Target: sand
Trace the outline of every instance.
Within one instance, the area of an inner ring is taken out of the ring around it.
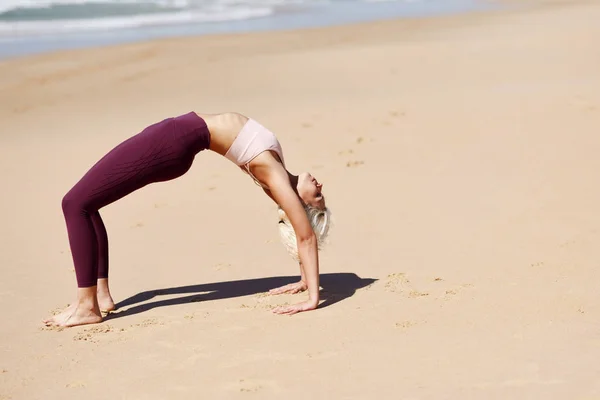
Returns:
[[[508,10],[405,21],[391,21],[298,31],[176,39],[34,56],[0,63],[0,171],[2,184],[0,275],[0,399],[496,399],[600,399],[600,272],[600,156],[600,3],[589,1],[511,2]],[[60,204],[63,195],[101,155],[154,121],[193,110],[201,112],[238,111],[255,118],[278,134],[292,172],[310,171],[321,181],[335,219],[329,246],[320,254],[324,304],[318,310],[286,317],[270,313],[274,306],[303,300],[307,294],[266,296],[268,289],[297,280],[299,269],[278,241],[276,208],[255,184],[230,162],[210,152],[201,153],[189,173],[180,179],[147,187],[100,211],[109,232],[112,292],[121,309],[102,324],[59,330],[45,328],[40,321],[75,298],[75,279]]]

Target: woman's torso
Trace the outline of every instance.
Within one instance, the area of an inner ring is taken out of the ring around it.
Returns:
[[[195,113],[205,121],[211,136],[210,146],[210,150],[228,158],[235,163],[239,163],[240,168],[251,175],[255,182],[264,187],[252,173],[252,169],[258,165],[264,163],[266,158],[273,158],[279,163],[284,164],[282,151],[279,143],[272,133],[255,121],[251,120],[247,117],[238,113],[207,114]],[[239,139],[235,150],[231,148],[241,131],[250,126],[251,129],[262,130],[263,137],[258,137],[251,147],[246,141],[250,132],[244,131],[243,143],[239,143]],[[256,153],[260,153],[254,159],[253,154],[249,154],[251,159],[247,163],[236,159],[237,154],[229,154],[230,149],[238,151],[239,147],[248,148]]]
[[[211,150],[223,156],[226,154],[240,131],[247,122],[248,118],[240,114],[236,113],[210,114],[195,113],[203,119],[206,123],[211,136],[210,150]]]

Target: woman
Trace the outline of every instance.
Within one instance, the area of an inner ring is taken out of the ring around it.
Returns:
[[[71,326],[98,323],[102,321],[101,311],[112,311],[115,307],[108,286],[108,240],[104,224],[98,211],[103,207],[151,183],[170,180],[183,176],[190,168],[197,153],[208,149],[228,158],[254,179],[279,207],[281,237],[291,253],[300,263],[301,281],[272,290],[271,294],[294,293],[308,290],[308,300],[294,305],[275,308],[274,312],[280,314],[292,314],[317,308],[319,300],[319,271],[318,248],[328,231],[329,215],[322,192],[322,184],[308,173],[293,175],[286,170],[280,143],[271,132],[254,120],[237,113],[205,114],[192,112],[156,123],[118,145],[96,163],[64,197],[62,204],[78,287],[78,300],[61,313],[44,321],[46,325]]]

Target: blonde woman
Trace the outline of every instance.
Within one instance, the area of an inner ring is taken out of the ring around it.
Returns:
[[[301,277],[299,282],[271,290],[271,294],[296,293],[308,290],[308,301],[273,309],[276,314],[291,314],[316,309],[319,302],[319,265],[318,250],[329,229],[329,214],[322,191],[322,184],[308,173],[292,174],[286,169],[282,149],[275,135],[256,121],[238,113],[204,114],[190,112],[155,123],[118,145],[98,161],[63,198],[62,205],[78,287],[77,300],[61,313],[45,320],[44,324],[67,327],[102,322],[102,311],[112,311],[115,306],[109,290],[108,277],[108,242],[106,230],[99,212],[100,209],[149,184],[178,178],[189,170],[196,155],[204,150],[211,150],[232,161],[251,177],[278,206],[280,219],[279,226],[281,237],[288,251],[300,263]]]

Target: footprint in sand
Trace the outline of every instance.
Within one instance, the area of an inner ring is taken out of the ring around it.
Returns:
[[[48,326],[43,326],[39,328],[39,330],[44,331],[53,331],[60,332],[64,330],[66,328],[59,326],[50,325]]]
[[[386,278],[384,287],[387,292],[398,292],[409,298],[425,298],[427,297],[437,299],[441,298],[446,299],[451,296],[454,296],[466,288],[474,286],[470,284],[449,285],[445,280],[440,277],[431,278],[422,280],[416,285],[408,279],[404,273],[392,273]]]
[[[536,262],[529,265],[532,267],[540,267],[544,266],[544,262]]]
[[[428,278],[422,277],[415,282],[409,279],[405,273],[390,273],[383,281],[383,288],[386,292],[397,293],[409,299],[424,299],[429,298],[433,300],[448,300],[454,296],[456,296],[466,289],[474,287],[472,284],[450,284],[441,277]],[[367,289],[378,288],[379,284],[376,281],[367,287]]]
[[[364,161],[360,160],[351,160],[346,162],[346,167],[356,167],[364,164]],[[350,149],[338,152],[338,155],[347,155],[354,154],[354,150]],[[356,139],[356,143],[358,144],[362,143],[365,139],[363,137],[359,137]]]
[[[465,289],[473,287],[475,285],[469,284],[460,284],[460,285],[452,287],[453,288],[442,288],[443,291],[444,289],[444,295],[443,293],[442,299],[447,300],[451,299],[450,298],[458,295]]]
[[[420,323],[415,321],[407,320],[405,321],[403,321],[395,323],[395,327],[400,330],[405,331],[410,328],[416,325],[419,325]]]
[[[86,384],[83,382],[72,382],[74,383],[69,383],[64,386],[67,388],[82,388],[86,387]]]
[[[149,319],[146,319],[144,320],[140,323],[131,325],[131,327],[140,327],[144,328],[157,325],[164,325],[164,323],[160,322],[157,320],[153,318]]]
[[[364,164],[365,162],[362,160],[351,160],[346,162],[346,167],[356,167]],[[343,150],[338,152],[338,155],[342,156],[355,154],[353,149],[346,149],[348,150]],[[356,139],[356,143],[359,144],[363,143],[366,139],[363,137],[359,137]]]
[[[404,273],[392,273],[387,276],[384,287],[386,291],[393,292],[401,291],[410,284],[410,282]]]
[[[199,316],[198,315],[194,313],[195,314],[189,314],[184,316],[185,319],[191,320],[197,318],[206,318],[210,316],[210,313],[208,312],[204,312],[203,315]]]
[[[240,388],[240,392],[256,392],[262,389],[262,386],[260,385],[247,385],[249,386],[242,387]]]
[[[358,161],[349,161],[346,163],[346,167],[356,167],[364,164],[364,161],[360,160],[356,160]]]
[[[240,392],[251,393],[267,391],[280,391],[280,387],[274,381],[261,379],[243,378],[245,379],[239,379],[239,381],[232,385],[231,385],[230,389]]]
[[[281,298],[279,296],[279,300],[274,296],[270,295],[268,292],[260,293],[253,296],[255,302],[253,304],[241,303],[240,308],[248,309],[252,309],[271,310],[277,307],[281,306],[290,305],[290,303],[288,302],[281,303],[279,302]],[[272,302],[277,302],[277,304],[273,304]],[[292,294],[288,296],[293,296]]]
[[[429,293],[415,290],[411,290],[408,295],[408,297],[413,298],[417,298],[427,296],[429,296]]]
[[[77,333],[73,338],[74,341],[83,341],[93,343],[97,343],[99,339],[99,335],[107,334],[115,331],[111,325],[99,325],[91,328],[85,329],[82,331]]]

